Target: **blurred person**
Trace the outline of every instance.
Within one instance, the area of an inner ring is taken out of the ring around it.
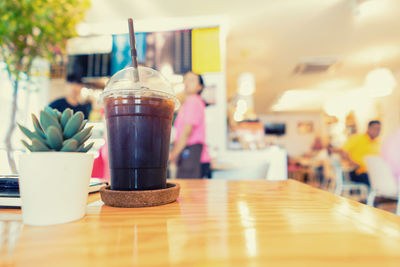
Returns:
[[[312,166],[314,170],[315,177],[319,183],[320,187],[325,181],[325,176],[326,178],[325,171],[326,173],[325,167],[326,163],[329,159],[330,153],[329,149],[331,146],[329,143],[326,147],[323,143],[321,138],[320,137],[316,137],[312,146],[311,147],[310,157],[311,157]]]
[[[311,147],[311,151],[315,151],[318,152],[323,149],[324,149],[324,148],[323,144],[322,139],[319,135],[315,136],[313,143]]]
[[[67,76],[67,88],[68,92],[66,96],[61,98],[57,99],[49,104],[50,107],[58,110],[61,112],[68,108],[73,109],[74,113],[79,111],[83,112],[85,119],[88,119],[92,106],[90,102],[88,101],[84,103],[80,103],[80,97],[82,86],[83,88],[81,77],[76,74],[72,74]]]
[[[212,178],[211,159],[210,155],[209,157],[208,146],[205,144],[204,143],[201,159],[201,178],[205,178],[210,179]]]
[[[204,87],[204,82],[201,75],[192,72],[188,72],[184,77],[184,83],[185,87],[184,91],[185,95],[185,101],[178,114],[174,123],[175,130],[176,132],[174,144],[170,152],[169,160],[177,165],[177,173],[176,177],[181,178],[202,178],[204,177],[211,178],[210,158],[206,144],[205,117],[205,103],[200,95]]]
[[[382,144],[381,155],[382,157],[388,164],[389,165],[393,175],[395,178],[398,185],[400,174],[400,125],[394,132],[390,134],[384,139]]]
[[[341,150],[341,155],[349,164],[352,170],[350,173],[350,179],[355,182],[363,183],[370,186],[366,165],[364,161],[364,157],[368,155],[379,155],[380,149],[380,144],[378,138],[381,128],[381,122],[377,120],[373,120],[368,123],[368,128],[365,134],[357,134],[350,136],[346,143],[344,145]]]
[[[323,180],[320,187],[329,189],[336,177],[334,167],[332,163],[336,160],[336,161],[340,162],[340,155],[336,153],[335,152],[336,148],[330,143],[329,142],[326,149],[326,153],[325,157],[323,161]]]
[[[108,148],[107,135],[107,131],[104,131],[103,140],[104,138],[104,145],[101,146],[98,151],[98,155],[94,160],[93,166],[92,173],[91,177],[103,179],[109,182],[111,178],[109,164],[109,157]],[[101,107],[99,111],[103,125],[105,125],[105,114],[104,107]]]

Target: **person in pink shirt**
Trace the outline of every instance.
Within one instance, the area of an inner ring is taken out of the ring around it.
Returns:
[[[381,155],[386,162],[387,162],[391,169],[393,175],[398,183],[399,182],[400,172],[400,127],[398,127],[395,131],[387,136],[382,144]]]
[[[204,87],[204,83],[201,76],[193,72],[189,72],[184,76],[185,93],[186,99],[177,116],[174,125],[176,134],[174,144],[171,150],[169,158],[170,161],[176,163],[178,168],[177,173],[177,178],[201,178],[204,176],[211,178],[210,165],[210,157],[208,153],[206,144],[205,115],[205,109],[206,105],[200,95]]]

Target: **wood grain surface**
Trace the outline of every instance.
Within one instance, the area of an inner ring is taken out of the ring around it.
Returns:
[[[285,266],[400,266],[400,217],[308,186],[291,180],[280,182],[255,181],[191,180],[172,180],[181,184],[181,193],[177,202],[162,206],[145,208],[115,208],[102,205],[99,194],[90,195],[87,216],[80,220],[67,224],[45,227],[22,226],[17,236],[14,247],[1,249],[0,262],[5,266],[133,266]],[[7,210],[0,210],[0,220],[5,223],[8,215],[18,222],[18,212]]]

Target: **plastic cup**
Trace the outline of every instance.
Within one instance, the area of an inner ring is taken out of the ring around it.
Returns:
[[[122,70],[113,75],[107,84],[102,95],[105,111],[109,157],[109,164],[111,175],[111,190],[149,190],[166,188],[166,178],[170,141],[170,135],[174,111],[178,108],[179,102],[168,82],[156,71],[150,68],[139,67],[140,82],[134,82],[134,73],[136,69],[130,67]]]

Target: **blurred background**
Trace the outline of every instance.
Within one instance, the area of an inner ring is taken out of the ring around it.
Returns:
[[[81,91],[80,98],[91,103],[90,124],[96,127],[92,138],[96,143],[93,152],[97,155],[105,143],[102,105],[98,98],[110,76],[130,64],[127,18],[134,18],[139,65],[153,68],[163,73],[183,102],[183,75],[189,71],[201,74],[206,85],[202,97],[206,104],[206,141],[212,161],[212,179],[257,179],[280,180],[291,178],[366,202],[363,186],[347,188],[343,185],[353,183],[347,174],[352,170],[341,157],[339,169],[332,162],[332,151],[341,149],[351,135],[366,133],[370,120],[379,120],[382,128],[378,139],[383,141],[400,127],[400,95],[398,85],[400,70],[400,1],[392,0],[255,0],[241,1],[121,0],[91,0],[90,6],[82,15],[82,20],[76,24],[74,37],[67,38],[66,49],[54,52],[51,58],[35,57],[29,77],[22,74],[17,102],[16,122],[30,124],[30,113],[35,113],[54,100],[67,94],[66,76],[73,74],[81,75],[84,86]],[[0,169],[3,174],[10,172],[6,154],[6,138],[12,105],[14,87],[5,62],[0,62]],[[20,141],[22,135],[16,130],[11,141],[16,154],[25,150]]]

